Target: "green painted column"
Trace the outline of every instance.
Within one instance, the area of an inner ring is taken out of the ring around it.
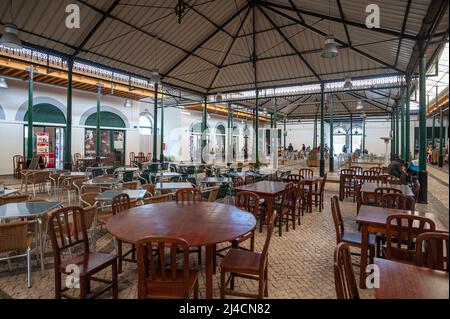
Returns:
[[[399,139],[400,135],[399,124],[399,108],[397,105],[395,113],[395,120],[396,118],[395,125],[395,129],[396,135],[395,133],[396,141],[395,146],[396,146],[395,150],[395,154],[399,156],[400,156],[399,147],[400,146]]]
[[[350,116],[350,153],[353,153],[353,117],[351,113]]]
[[[162,99],[161,104],[161,117],[160,140],[160,162],[163,163],[164,161],[164,97],[162,94],[161,99]]]
[[[410,105],[410,90],[409,92],[410,86],[410,81],[411,80],[407,79],[406,92],[405,116],[405,120],[406,124],[405,129],[405,161],[408,162],[411,160],[410,157]]]
[[[34,71],[32,67],[33,66],[30,66],[29,71],[28,93],[28,125],[27,129],[28,133],[27,148],[27,160],[31,160],[33,156],[33,145],[34,147],[33,138],[33,83]]]
[[[435,125],[436,120],[436,116],[434,115],[437,115],[433,113],[432,116],[432,138],[431,136],[432,142],[431,141],[432,147],[433,151],[435,147],[435,129],[436,125]]]
[[[324,85],[325,84],[321,83],[321,96],[320,117],[320,162],[319,160],[320,168],[319,166],[320,172],[320,176],[323,177],[325,173],[325,149],[324,151],[325,143],[325,138],[324,133],[325,135],[324,126],[324,103],[325,105],[324,96]]]
[[[317,147],[317,115],[315,115],[314,122],[313,135],[314,133],[313,140],[313,148],[316,149]]]
[[[231,103],[228,103],[227,125],[227,135],[226,140],[227,144],[226,149],[226,157],[227,165],[231,165],[233,157],[232,150],[233,147],[232,143],[233,133],[232,114],[232,110]]]
[[[427,172],[426,168],[427,150],[427,143],[426,120],[426,111],[427,106],[426,101],[426,69],[425,46],[425,41],[421,40],[419,43],[419,89],[419,158],[419,174],[420,192],[418,202],[423,203],[427,203]]]
[[[284,126],[283,130],[284,128],[283,135],[283,141],[284,149],[286,149],[286,140],[287,136],[286,123],[287,122],[285,117],[284,122]]]
[[[205,132],[207,129],[207,96],[205,96],[204,101],[204,103],[202,113],[201,132],[202,132],[201,149],[202,147],[201,156],[201,161],[202,163],[206,163],[206,159],[205,158],[204,153],[206,146],[206,132]]]
[[[402,159],[405,159],[405,149],[404,145],[405,139],[405,105],[404,96],[402,96],[401,99],[401,123],[400,131],[401,145],[400,150]]]
[[[103,84],[101,83],[97,83],[97,102],[96,123],[96,161],[98,165],[100,163],[101,149],[101,141],[100,122],[101,102],[101,90],[103,86]]]
[[[66,126],[64,152],[64,169],[72,169],[72,155],[71,151],[72,137],[72,105],[73,71],[73,62],[74,64],[73,58],[69,58],[67,62],[68,66],[68,72],[67,95],[67,111],[66,109],[67,117]]]
[[[440,106],[439,115],[440,113],[440,122],[439,141],[439,148],[438,165],[439,167],[443,167],[443,151],[444,135],[445,133],[444,132],[443,119],[444,121],[443,114],[443,106]]]
[[[259,168],[260,164],[259,161],[259,91],[260,90],[256,89],[255,104],[255,152],[255,168]]]
[[[159,86],[158,82],[155,82],[154,87],[154,112],[153,116],[154,118],[153,137],[153,145],[152,158],[152,162],[156,162],[158,161],[157,156],[157,137],[158,133],[157,122],[158,100],[158,92]]]
[[[329,106],[330,112],[330,147],[329,154],[330,158],[329,163],[329,171],[332,172],[334,171],[334,154],[333,147],[334,149],[333,142],[334,137],[333,134],[333,130],[334,122],[333,124],[334,116],[334,110],[332,94],[330,94]]]
[[[365,142],[366,138],[366,118],[364,115],[362,123],[363,125],[363,130],[362,135],[363,133],[362,142],[362,153],[360,154],[364,154],[364,151],[366,148]]]
[[[393,108],[390,115],[391,117],[391,152],[391,160],[393,159],[395,151],[395,133],[394,116],[394,110]]]

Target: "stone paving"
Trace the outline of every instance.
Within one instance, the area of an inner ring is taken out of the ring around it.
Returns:
[[[273,233],[269,254],[269,298],[297,298],[301,299],[310,298],[336,298],[335,291],[333,269],[333,253],[335,245],[335,231],[330,208],[330,197],[338,193],[338,183],[329,183],[325,190],[325,209],[321,212],[316,211],[305,215],[302,219],[302,224],[294,230],[283,232],[283,236],[279,237],[277,232]],[[51,251],[48,249],[45,262],[46,268],[43,274],[35,262],[33,264],[33,288],[26,288],[25,262],[19,261],[13,262],[13,271],[9,272],[6,262],[0,262],[0,298],[54,298],[54,276]],[[417,204],[417,210],[430,211],[439,215],[448,222],[448,173],[432,168],[429,173],[447,182],[447,187],[433,178],[429,178],[429,196],[433,201],[426,205]],[[119,276],[119,298],[136,298],[137,266],[132,263],[124,263],[124,271]],[[356,205],[349,200],[345,200],[341,205],[347,230],[357,231],[355,223]],[[102,229],[101,237],[97,242],[96,250],[104,252],[114,252],[111,236]],[[236,290],[257,292],[257,282],[236,279]],[[261,252],[266,234],[265,228],[262,233],[256,232],[256,250]],[[200,297],[204,299],[205,293],[204,276],[205,272],[204,265],[200,266]],[[219,286],[220,269],[214,277],[214,297],[218,298],[220,293]],[[374,290],[360,290],[361,298],[374,298]],[[196,254],[192,254],[191,267],[198,267]],[[107,279],[110,273],[106,271],[101,274]],[[289,169],[296,170],[300,166],[292,165]],[[355,275],[358,276],[359,269],[354,267]],[[111,295],[105,294],[102,298],[109,298]],[[220,265],[221,258],[217,257]]]

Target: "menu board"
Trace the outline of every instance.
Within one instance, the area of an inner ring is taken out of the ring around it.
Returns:
[[[49,134],[45,132],[37,132],[36,135],[36,147],[37,145],[36,151],[37,155],[45,159],[45,163],[49,163]]]

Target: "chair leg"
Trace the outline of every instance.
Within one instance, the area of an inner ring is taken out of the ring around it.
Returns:
[[[55,299],[61,299],[61,273],[59,271],[55,270]]]
[[[258,286],[258,299],[263,299],[264,291],[265,287],[264,284],[264,280],[263,276],[260,276]]]
[[[193,288],[194,293],[193,294],[194,299],[198,299],[198,289],[199,285],[198,280],[197,280]]]
[[[32,283],[31,280],[31,248],[29,247],[27,247],[27,284],[28,288],[31,288]]]
[[[117,264],[118,263],[114,262],[112,264],[112,298],[114,299],[118,299],[118,281],[117,268]]]
[[[224,270],[222,268],[221,273],[221,280],[220,291],[220,295],[221,299],[224,299],[225,297],[225,274],[226,274]]]
[[[87,299],[87,291],[88,281],[87,277],[83,276],[84,277],[80,277],[80,282],[79,280],[80,286],[80,299]]]
[[[268,297],[268,266],[266,265],[264,272],[264,279],[265,289],[264,296],[267,297]]]
[[[118,273],[122,273],[122,265],[123,261],[122,258],[122,242],[119,240],[117,240],[117,246],[118,264]]]
[[[202,248],[200,245],[198,248],[198,254],[197,252],[198,258],[198,264],[201,265],[202,261]]]
[[[230,290],[234,290],[235,284],[235,277],[233,273],[230,273],[231,278],[230,279]]]

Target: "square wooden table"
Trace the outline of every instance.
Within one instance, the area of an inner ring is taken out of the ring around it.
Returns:
[[[435,270],[428,268],[420,267],[392,261],[384,259],[375,258],[374,263],[379,269],[380,283],[379,288],[375,288],[375,295],[376,299],[449,299],[449,273],[444,271]]]
[[[267,207],[267,213],[269,219],[273,213],[273,205],[274,199],[282,194],[285,190],[286,185],[284,182],[270,181],[262,181],[258,182],[241,186],[235,188],[236,192],[248,191],[256,194],[265,200]],[[260,213],[260,232],[262,232],[262,225],[264,217]]]
[[[193,187],[191,183],[187,182],[157,182],[155,185],[155,190],[161,191],[162,190],[176,190],[184,188],[191,188]]]
[[[385,208],[374,206],[361,205],[359,213],[355,221],[361,226],[362,240],[361,250],[360,273],[360,288],[365,288],[366,271],[367,261],[368,241],[369,233],[380,233],[385,234],[387,225],[386,222],[388,216],[399,214],[409,215],[413,214],[419,216],[428,218],[435,222],[436,226],[436,231],[441,232],[448,232],[448,223],[431,213],[425,213],[416,211],[412,212],[408,210]]]

